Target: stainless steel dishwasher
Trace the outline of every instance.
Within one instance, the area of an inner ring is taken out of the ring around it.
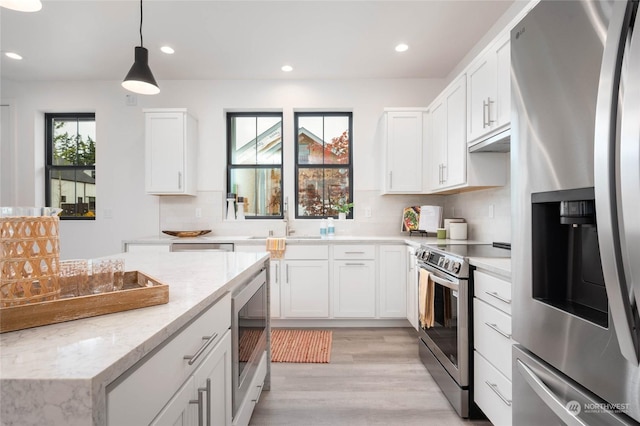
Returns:
[[[173,252],[200,251],[213,251],[234,252],[234,243],[183,243],[177,242],[170,244],[170,251]]]

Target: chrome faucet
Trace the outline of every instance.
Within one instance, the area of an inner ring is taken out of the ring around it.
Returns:
[[[285,197],[284,203],[283,214],[283,221],[285,225],[285,236],[289,236],[294,233],[296,231],[290,228],[288,206],[288,197]]]

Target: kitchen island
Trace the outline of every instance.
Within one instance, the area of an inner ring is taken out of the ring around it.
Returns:
[[[169,285],[169,303],[161,305],[6,333],[0,336],[0,421],[2,425],[107,425],[107,388],[122,375],[154,355],[164,344],[220,299],[228,299],[228,293],[251,278],[268,265],[268,253],[198,253],[125,253],[114,256],[125,258],[125,269],[141,271]],[[156,383],[148,383],[149,388],[155,387]]]

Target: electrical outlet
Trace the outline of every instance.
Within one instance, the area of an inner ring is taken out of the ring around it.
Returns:
[[[371,207],[366,207],[365,210],[365,216],[366,218],[370,218],[372,215]]]
[[[196,208],[195,211],[195,217],[197,218],[201,218],[202,216],[202,209],[200,208]]]
[[[494,218],[495,214],[495,209],[493,204],[491,204],[489,205],[488,214],[489,218]]]
[[[137,98],[135,94],[126,94],[126,105],[129,106],[136,106],[137,104]]]

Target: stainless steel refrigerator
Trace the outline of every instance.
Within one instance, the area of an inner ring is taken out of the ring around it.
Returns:
[[[516,425],[594,424],[638,424],[640,420],[640,325],[638,309],[640,302],[640,30],[633,32],[639,2],[635,1],[541,1],[511,32],[512,123],[512,225],[513,338],[520,344],[513,347],[513,420]]]

